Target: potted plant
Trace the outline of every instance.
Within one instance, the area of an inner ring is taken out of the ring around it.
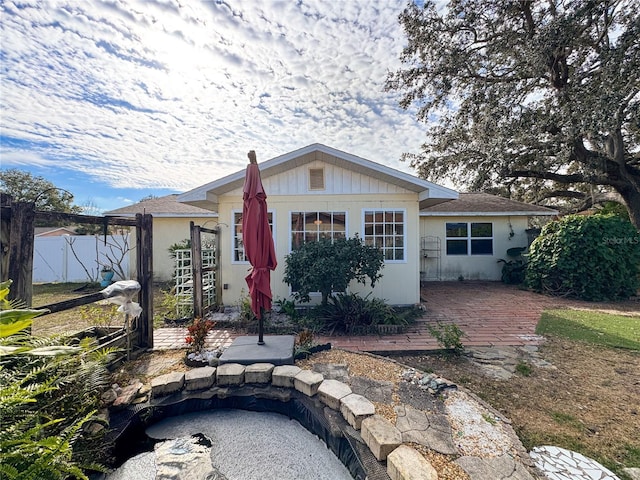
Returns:
[[[208,334],[215,325],[214,321],[195,318],[192,324],[187,328],[188,334],[185,339],[188,346],[188,350],[185,360],[186,366],[198,367],[217,364],[217,359],[222,352],[218,349],[211,351],[204,349],[206,338]]]
[[[112,280],[115,273],[110,265],[103,265],[103,266],[100,273],[102,279],[101,284],[100,282],[101,287],[106,287],[110,285]]]

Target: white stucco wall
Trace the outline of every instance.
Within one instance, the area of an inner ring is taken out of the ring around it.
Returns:
[[[527,247],[527,236],[525,231],[528,227],[528,218],[524,216],[434,216],[426,217],[422,216],[420,220],[420,237],[429,236],[435,236],[440,238],[441,245],[440,258],[440,280],[457,280],[461,276],[469,280],[501,280],[502,263],[498,263],[498,259],[508,259],[506,251],[512,247]],[[493,226],[493,255],[447,255],[446,246],[446,226],[447,222],[491,222]],[[427,265],[429,278],[435,277],[435,270],[437,261],[435,258],[422,265]]]

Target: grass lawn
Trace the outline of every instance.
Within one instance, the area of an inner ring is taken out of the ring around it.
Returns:
[[[582,310],[546,310],[542,315],[535,332],[541,335],[552,335],[603,346],[640,350],[640,316],[615,315],[596,311]]]

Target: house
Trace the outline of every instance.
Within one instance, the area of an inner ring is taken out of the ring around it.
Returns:
[[[70,227],[34,227],[34,237],[51,237],[69,235],[77,235],[75,229]]]
[[[172,194],[166,196],[147,199],[132,205],[105,212],[104,216],[133,217],[138,213],[148,213],[153,215],[153,263],[154,281],[162,282],[171,280],[173,276],[174,262],[169,253],[169,249],[173,245],[184,242],[190,238],[190,222],[211,228],[217,224],[218,213],[176,201],[178,194]],[[132,240],[132,245],[135,245],[135,240]]]
[[[271,281],[274,299],[291,297],[290,287],[283,282],[286,255],[302,242],[359,235],[366,243],[378,246],[383,250],[385,261],[381,279],[373,290],[374,295],[396,305],[408,305],[420,302],[420,280],[465,278],[500,280],[499,258],[505,258],[508,247],[527,246],[525,231],[529,217],[536,215],[557,215],[556,211],[499,198],[485,194],[463,194],[403,172],[321,144],[313,144],[259,164],[266,193],[278,264]],[[242,193],[245,171],[242,170],[179,195],[176,201],[217,214],[221,230],[221,280],[224,285],[222,304],[234,304],[246,291],[245,277],[250,268],[242,247]],[[350,291],[368,292],[371,287],[353,284]]]

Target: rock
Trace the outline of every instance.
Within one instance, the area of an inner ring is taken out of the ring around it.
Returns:
[[[210,387],[215,383],[216,369],[215,367],[208,366],[192,369],[185,373],[185,388],[189,391],[205,389]]]
[[[344,419],[355,429],[358,430],[361,428],[361,424],[364,419],[375,414],[375,407],[371,401],[360,395],[353,393],[344,397],[339,401],[341,402],[340,409]]]
[[[274,369],[274,365],[270,363],[257,363],[246,366],[245,371],[245,383],[254,384],[266,384],[271,382],[272,374]]]
[[[211,461],[211,442],[204,434],[197,434],[190,437],[182,437],[157,444],[155,448],[156,464],[156,479],[169,480],[186,480],[214,478],[215,471]]]
[[[112,405],[115,408],[123,408],[132,403],[132,402],[137,396],[140,389],[143,385],[141,382],[136,380],[135,382],[123,388],[118,396],[114,401]]]
[[[386,460],[387,456],[402,443],[402,436],[399,430],[384,418],[378,415],[373,415],[363,420],[361,426],[361,434],[362,438],[376,458],[380,461]]]
[[[424,456],[414,449],[406,445],[401,445],[390,453],[387,458],[387,472],[391,480],[438,480],[438,476],[437,472],[428,460]]]
[[[275,367],[272,373],[272,385],[278,387],[294,388],[294,380],[295,376],[301,372],[301,368],[293,365],[284,365]]]
[[[157,397],[180,391],[183,388],[185,379],[184,373],[180,372],[173,372],[159,376],[152,379],[151,383],[152,397]]]
[[[308,370],[303,370],[295,376],[294,381],[294,388],[304,394],[308,396],[313,396],[317,393],[319,386],[324,379],[323,375],[319,373]]]
[[[640,468],[624,468],[622,469],[631,479],[632,480],[640,480]]]
[[[114,388],[110,388],[104,392],[101,396],[101,400],[107,405],[109,405],[113,403],[116,399],[118,395],[118,394]]]
[[[235,363],[226,363],[228,364],[219,365],[217,368],[217,384],[221,386],[232,385],[240,385],[244,382],[244,378],[245,366]]]
[[[489,458],[484,458],[469,456],[463,456],[454,461],[458,465],[474,480],[534,480],[534,478],[526,469],[522,464],[516,461],[507,453],[499,457]]]
[[[340,400],[347,395],[352,394],[351,388],[346,384],[336,380],[326,379],[320,385],[317,392],[320,400],[326,405],[335,410],[340,410]]]

